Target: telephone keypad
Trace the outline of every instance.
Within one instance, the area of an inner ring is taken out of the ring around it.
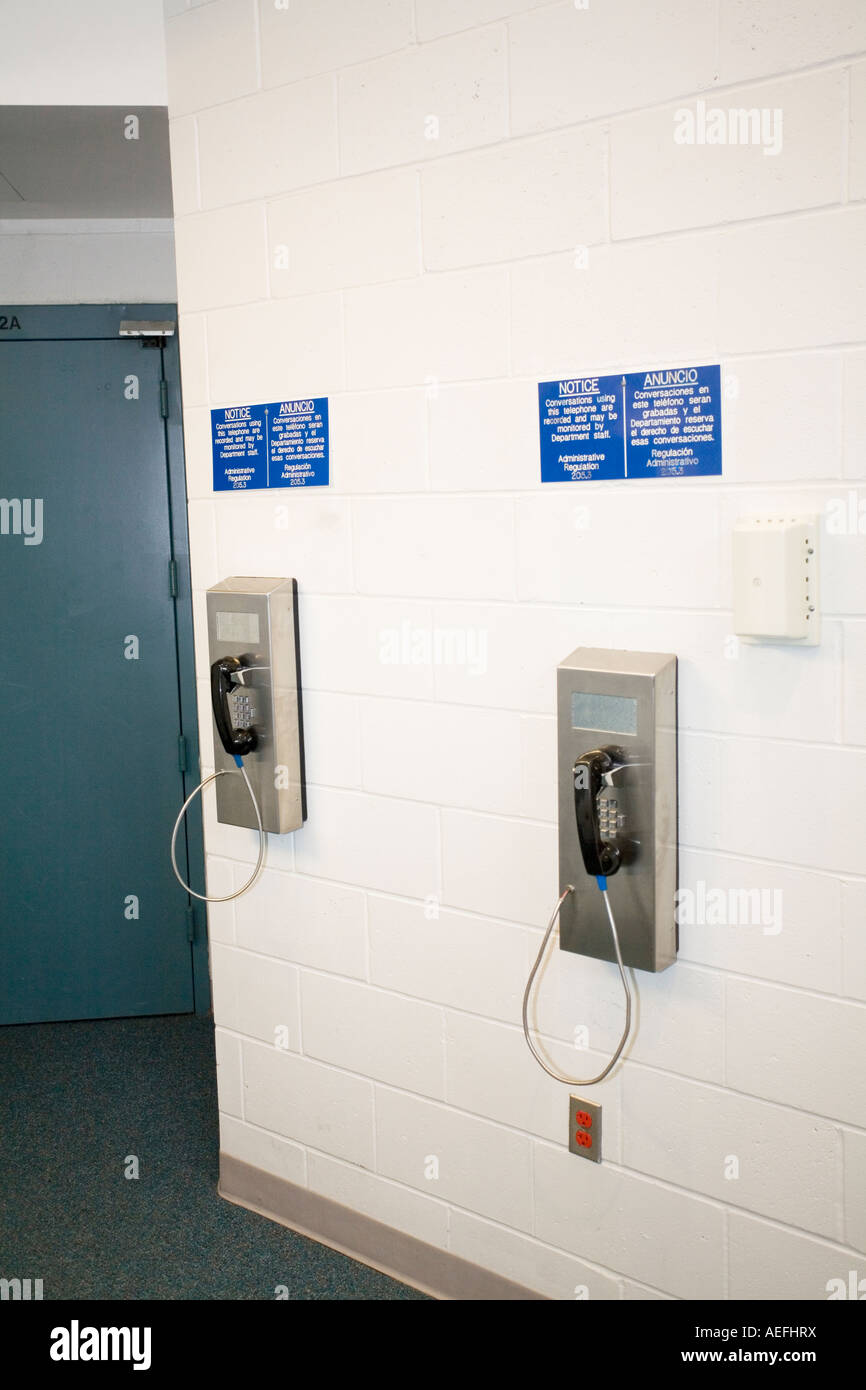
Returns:
[[[597,799],[599,831],[602,839],[611,840],[616,838],[618,830],[622,828],[626,817],[618,810],[618,803],[615,798],[601,794]]]
[[[236,689],[228,695],[231,702],[232,724],[237,729],[247,729],[251,727],[256,713],[251,701],[250,695],[242,689]]]

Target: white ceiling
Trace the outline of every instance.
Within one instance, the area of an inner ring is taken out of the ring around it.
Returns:
[[[162,0],[0,0],[0,105],[139,105],[162,106],[167,105],[163,5]]]

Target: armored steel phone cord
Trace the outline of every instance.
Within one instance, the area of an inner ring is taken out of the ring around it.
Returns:
[[[524,1036],[532,1054],[547,1074],[557,1080],[570,1085],[582,1086],[593,1085],[603,1080],[611,1071],[620,1057],[628,1039],[631,1027],[632,996],[623,963],[618,935],[608,896],[606,878],[598,875],[597,882],[604,899],[611,930],[618,967],[624,990],[626,1003],[625,1024],[622,1035],[615,1051],[604,1069],[596,1076],[589,1078],[570,1077],[558,1072],[547,1063],[534,1044],[530,1034],[528,1019],[529,1004],[534,982],[544,956],[547,945],[566,897],[575,891],[573,885],[568,885],[559,898],[550,920],[524,992],[522,1014]]]
[[[222,896],[209,896],[197,893],[184,880],[179,871],[176,858],[176,839],[183,819],[192,801],[210,784],[222,775],[235,775],[226,770],[220,770],[210,775],[200,783],[185,801],[176,820],[171,839],[171,860],[174,873],[181,886],[192,896],[201,901],[217,903],[231,901],[239,897],[252,887],[258,877],[263,863],[266,841],[259,805],[240,756],[235,756],[235,762],[244,780],[252,802],[256,817],[259,835],[259,847],[257,860],[253,873],[244,885],[233,893]]]

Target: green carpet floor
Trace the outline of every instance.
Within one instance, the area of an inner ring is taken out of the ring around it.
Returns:
[[[292,1300],[420,1300],[426,1296],[217,1196],[218,1132],[212,1023],[188,1016],[0,1027],[0,1278],[43,1279],[43,1299],[273,1300],[276,1286],[285,1285]],[[138,1156],[140,1177],[132,1181],[123,1175],[127,1155]]]

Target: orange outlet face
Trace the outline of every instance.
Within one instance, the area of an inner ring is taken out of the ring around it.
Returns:
[[[569,1151],[596,1162],[601,1162],[601,1124],[602,1110],[600,1105],[577,1097],[571,1096],[569,1108]]]

